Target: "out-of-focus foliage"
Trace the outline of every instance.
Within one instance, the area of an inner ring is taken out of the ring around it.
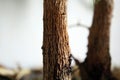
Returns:
[[[0,80],[42,80],[43,74],[42,69],[9,69],[2,66],[0,68]]]
[[[43,74],[42,69],[24,69],[18,70],[8,69],[2,66],[1,68],[0,66],[0,80],[43,80]],[[79,68],[77,67],[79,66],[73,66],[72,69],[72,80],[81,80],[80,74],[81,76]],[[120,80],[120,67],[114,67],[112,70],[113,75],[119,80]]]
[[[93,0],[93,3],[96,4],[101,0]]]
[[[86,9],[91,11],[92,9],[93,11],[94,5],[94,0],[79,0],[80,5],[83,5]]]

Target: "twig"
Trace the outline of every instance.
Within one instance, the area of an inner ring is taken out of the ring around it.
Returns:
[[[87,26],[78,22],[77,24],[70,25],[69,28],[78,27],[82,27],[88,29],[89,29],[89,26]]]
[[[71,54],[71,56],[74,60],[76,64],[76,65],[80,65],[82,63]]]

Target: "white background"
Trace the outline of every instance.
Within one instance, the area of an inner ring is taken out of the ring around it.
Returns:
[[[17,67],[18,64],[22,66],[21,67],[25,68],[42,67],[42,52],[41,48],[42,44],[43,22],[42,23],[43,11],[43,1],[41,0],[0,0],[0,64],[4,65],[8,67],[13,68]],[[68,26],[73,25],[79,22],[87,26],[91,26],[93,12],[91,6],[92,8],[92,0],[68,0]],[[86,56],[87,48],[87,38],[89,33],[87,29],[82,27],[73,26],[73,28],[68,28],[69,36],[70,41],[71,53],[80,60],[83,61]],[[115,0],[115,4],[112,22],[111,29],[110,49],[110,52],[112,56],[112,65],[120,65],[120,61],[119,63],[120,57],[119,58],[120,49],[120,30],[120,20],[119,16],[120,12],[120,4],[119,6],[120,0]]]

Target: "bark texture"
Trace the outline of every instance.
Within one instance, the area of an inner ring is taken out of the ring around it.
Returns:
[[[112,15],[113,7],[113,0],[96,0],[94,11],[93,23],[90,29],[90,33],[88,39],[88,49],[87,58],[86,58],[84,63],[81,64],[80,69],[81,67],[82,80],[115,80],[112,78],[111,71],[111,59],[109,50],[110,44],[109,46],[110,38],[110,27]]]
[[[70,65],[71,61],[70,56],[70,52],[68,36],[67,30],[66,7],[66,0],[44,0],[44,18],[43,16],[44,24],[43,45],[42,50],[43,48],[43,71],[44,73],[43,80],[70,80],[71,78],[71,70]]]

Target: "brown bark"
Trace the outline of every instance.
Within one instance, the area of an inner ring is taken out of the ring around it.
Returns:
[[[113,0],[96,0],[94,12],[93,23],[90,29],[90,33],[88,39],[88,49],[87,58],[86,58],[84,63],[80,64],[82,79],[83,80],[114,80],[111,74],[111,59],[109,50],[110,44],[109,46],[110,38],[110,27],[112,15],[113,5]]]
[[[44,18],[43,16],[44,24],[43,45],[42,49],[43,47],[43,73],[44,71],[43,76],[44,74],[43,79],[44,80],[69,80],[72,78],[70,77],[71,75],[70,69],[71,71],[70,66],[70,52],[68,36],[67,30],[67,26],[66,11],[66,0],[44,0]]]

